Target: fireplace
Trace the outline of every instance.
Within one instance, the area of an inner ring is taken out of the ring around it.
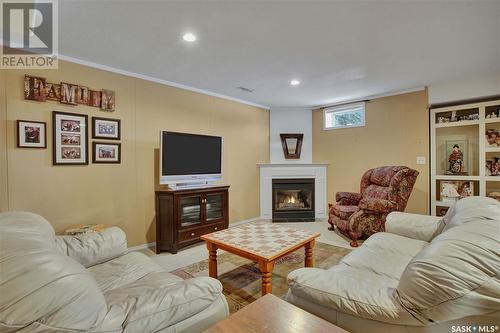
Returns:
[[[314,221],[315,217],[314,197],[315,187],[315,178],[307,178],[295,179],[272,179],[272,218],[273,222],[291,222]]]

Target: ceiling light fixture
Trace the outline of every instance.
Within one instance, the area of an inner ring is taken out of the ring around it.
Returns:
[[[290,81],[290,85],[295,86],[296,86],[300,85],[300,81],[296,79],[294,79]]]
[[[197,40],[196,36],[192,33],[189,32],[183,35],[183,40],[187,42],[193,42]]]

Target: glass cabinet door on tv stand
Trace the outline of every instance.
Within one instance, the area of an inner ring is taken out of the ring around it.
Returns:
[[[223,193],[215,193],[213,194],[206,194],[205,203],[206,221],[208,222],[220,220],[224,218],[223,203]]]
[[[160,187],[155,191],[156,197],[156,252],[165,251],[176,253],[178,249],[200,241],[200,236],[227,228],[229,223],[228,202],[229,198],[228,193],[229,186],[225,185],[202,188],[173,190],[167,187]]]
[[[179,198],[179,215],[180,219],[181,227],[188,227],[202,222],[202,202],[203,200],[200,194],[195,196],[185,196]]]

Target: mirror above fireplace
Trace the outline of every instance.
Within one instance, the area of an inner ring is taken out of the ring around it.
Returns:
[[[280,134],[281,141],[284,154],[286,159],[300,159],[302,143],[303,139],[303,134]]]

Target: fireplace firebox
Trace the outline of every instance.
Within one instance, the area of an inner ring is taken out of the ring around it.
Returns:
[[[314,198],[314,190],[315,182],[314,178],[307,178],[297,179],[272,179],[272,222],[297,222],[314,221],[315,217]]]

